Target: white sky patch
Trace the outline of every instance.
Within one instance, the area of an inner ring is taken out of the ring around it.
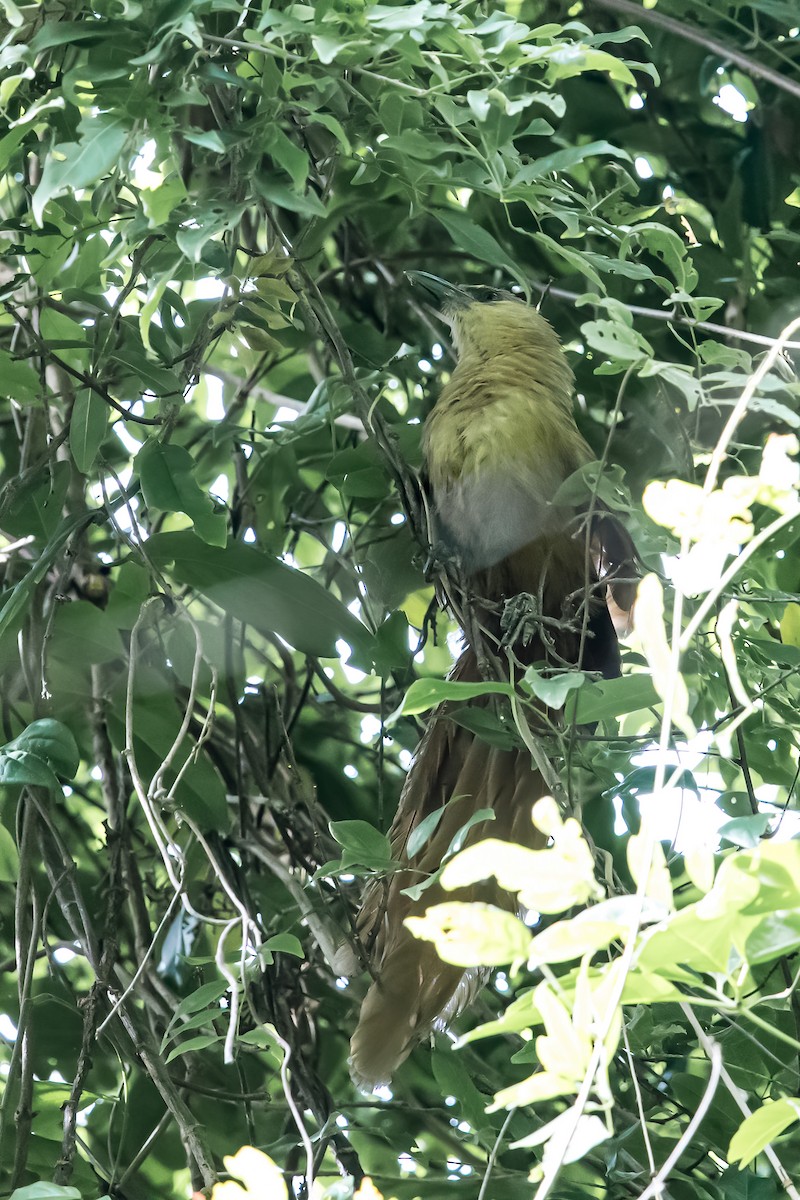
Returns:
[[[68,963],[76,957],[76,953],[67,946],[57,947],[53,952],[53,960],[62,966]]]
[[[710,730],[701,730],[692,741],[669,753],[667,779],[676,766],[693,773],[698,792],[679,785],[662,793],[655,807],[647,815],[655,820],[655,833],[658,840],[669,842],[677,853],[684,853],[701,844],[715,851],[719,845],[719,829],[732,818],[718,806],[719,795],[727,790],[726,784],[708,756],[713,743]],[[775,784],[761,784],[755,788],[755,798],[772,820],[780,818],[775,827],[775,840],[783,841],[796,836],[800,830],[800,812],[786,812],[780,815],[783,790]],[[633,766],[655,766],[659,756],[658,747],[652,746],[631,759]],[[635,798],[643,810],[655,799],[652,793],[640,791]],[[619,803],[615,832],[624,832],[625,826]]]
[[[98,1102],[99,1101],[93,1101],[79,1111],[76,1117],[76,1124],[80,1127],[85,1127],[88,1123],[88,1119]]]
[[[352,780],[359,778],[359,770],[352,764],[348,764],[343,767],[343,772],[346,777]]]
[[[432,358],[436,361],[440,360],[443,356],[444,351],[442,345],[438,343],[434,343],[432,347],[431,352]]]
[[[126,504],[122,504],[115,510],[114,519],[117,525],[122,531],[131,535],[140,540],[145,540],[148,535],[139,523],[135,515],[139,509],[138,497],[132,497]],[[111,490],[107,489],[111,499],[116,492],[116,487]],[[102,500],[102,493],[100,499]]]
[[[223,419],[226,414],[223,398],[223,381],[215,376],[206,374],[205,378],[206,394],[206,418],[210,421],[218,421]]]
[[[331,538],[331,548],[334,553],[338,553],[343,548],[347,535],[347,526],[345,522],[341,521],[337,521],[334,526]]]
[[[662,198],[667,199],[673,197],[675,194],[674,188],[670,185],[666,184],[662,191]]]
[[[401,749],[398,755],[398,760],[401,767],[404,771],[410,769],[413,758],[412,753],[406,749]]]
[[[357,668],[349,666],[347,662],[352,652],[350,645],[342,639],[336,641],[336,648],[339,655],[341,668],[346,679],[351,683],[358,683],[362,681],[366,678],[366,674]]]
[[[628,101],[628,107],[633,110],[639,110],[643,108],[645,103],[643,98],[637,91],[630,94]]]
[[[130,455],[134,456],[137,454],[143,443],[133,436],[130,432],[124,420],[117,420],[113,426],[113,431],[115,435]]]
[[[228,502],[230,491],[230,485],[228,477],[224,474],[220,474],[211,485],[210,492],[224,502]]]
[[[451,630],[446,636],[446,642],[449,652],[455,661],[459,658],[463,649],[463,636],[460,630]]]
[[[227,285],[223,279],[211,276],[207,276],[196,280],[191,285],[194,298],[199,299],[218,299],[225,295],[227,290]]]
[[[652,178],[654,175],[654,171],[649,161],[646,157],[640,155],[635,158],[634,163],[634,167],[638,176],[643,180]]]
[[[269,431],[275,432],[280,430],[283,426],[296,420],[299,414],[297,410],[286,405],[282,405],[278,407],[272,422],[269,427]]]
[[[133,180],[137,187],[141,189],[149,189],[153,190],[159,187],[163,181],[161,173],[151,170],[155,157],[157,148],[155,140],[151,139],[144,144],[133,163],[131,168]]]
[[[729,114],[736,121],[742,123],[748,121],[748,114],[753,106],[739,90],[732,83],[726,83],[721,87],[717,95],[712,102]]]
[[[390,521],[393,526],[398,526],[404,524],[406,519],[404,514],[400,513],[396,513],[392,515]]]
[[[12,1041],[16,1040],[17,1034],[17,1028],[7,1014],[0,1014],[0,1037],[8,1041]]]
[[[362,743],[367,744],[371,743],[380,734],[382,726],[378,717],[373,714],[366,714],[362,719],[360,725],[360,739]]]
[[[243,537],[243,541],[246,543],[251,544],[256,542],[256,534],[254,530],[250,527],[245,530]]]
[[[430,373],[433,369],[430,361],[426,359],[418,359],[418,365],[419,369],[425,373]]]

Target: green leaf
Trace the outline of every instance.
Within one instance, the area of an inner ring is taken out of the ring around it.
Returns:
[[[406,847],[406,855],[409,860],[414,858],[419,851],[426,845],[435,832],[445,812],[447,805],[445,804],[430,813],[414,828],[409,836]]]
[[[22,786],[40,786],[52,791],[60,790],[58,779],[48,765],[40,757],[22,750],[6,748],[0,749],[0,785],[17,787]]]
[[[282,933],[270,937],[264,944],[263,949],[275,953],[287,953],[299,958],[304,958],[305,956],[302,944],[297,937],[288,933]]]
[[[371,638],[368,631],[334,596],[311,577],[246,545],[232,543],[224,549],[208,545],[191,532],[158,534],[147,542],[149,556],[159,565],[173,564],[171,574],[179,581],[200,591],[211,601],[237,619],[266,633],[276,633],[301,652],[321,657],[334,657],[336,640],[343,639],[366,654],[371,654]]]
[[[483,707],[465,705],[458,708],[448,709],[448,719],[473,733],[484,742],[504,750],[510,750],[518,746],[520,741],[516,728],[511,720],[502,714],[498,714]]]
[[[800,1119],[800,1098],[786,1097],[776,1101],[768,1101],[743,1121],[730,1141],[727,1157],[731,1163],[739,1163],[740,1169],[745,1167],[791,1125]]]
[[[42,225],[44,210],[48,202],[56,196],[88,187],[115,164],[128,137],[128,129],[121,117],[100,114],[83,117],[80,126],[80,142],[57,145],[46,156],[40,182],[32,198],[32,214],[37,225]]]
[[[496,694],[511,696],[514,692],[510,684],[495,682],[479,682],[473,683],[436,679],[420,679],[411,684],[396,715],[414,715],[424,712],[446,700],[466,700],[485,695]]]
[[[602,156],[603,158],[614,157],[631,162],[630,155],[624,150],[617,147],[606,141],[602,140],[557,151],[538,159],[534,163],[525,166],[516,174],[509,187],[514,188],[520,185],[528,185],[535,180],[553,172],[566,171],[592,157]]]
[[[352,860],[366,866],[381,866],[392,860],[388,838],[367,822],[359,820],[344,820],[330,823],[330,831],[335,840],[343,847],[343,860]]]
[[[0,882],[15,883],[19,874],[19,853],[13,837],[6,827],[0,823]]]
[[[69,437],[70,450],[76,466],[82,474],[88,472],[95,460],[98,451],[106,435],[109,410],[104,400],[90,389],[82,389],[77,393],[71,415]]]
[[[766,814],[754,814],[747,817],[734,818],[720,825],[718,832],[720,836],[742,848],[751,849],[759,844],[769,825],[770,817]]]
[[[60,605],[55,614],[50,647],[52,654],[62,661],[76,665],[107,663],[123,657],[124,649],[118,629],[107,613],[87,601],[80,600]]]
[[[80,761],[80,754],[74,737],[70,730],[60,721],[49,718],[42,718],[31,723],[14,739],[1,749],[2,751],[19,750],[33,754],[48,764],[56,774],[65,779],[72,779],[76,774]]]
[[[81,1200],[81,1192],[74,1187],[57,1185],[49,1182],[41,1181],[14,1190],[8,1200]]]
[[[179,396],[182,390],[181,383],[175,372],[152,362],[144,353],[129,348],[115,352],[115,365],[119,369],[121,381],[132,380],[138,393],[148,391],[157,396]]]
[[[186,1054],[216,1045],[220,1045],[224,1039],[221,1033],[209,1033],[196,1035],[183,1041],[172,1049],[163,1062],[167,1065],[174,1060]]]
[[[777,958],[794,954],[800,946],[800,913],[792,910],[768,914],[748,934],[744,942],[744,958],[752,966],[772,961]]]
[[[637,711],[661,703],[649,675],[639,673],[602,681],[585,683],[574,699],[570,697],[565,710],[565,721],[575,720],[579,724],[588,724],[611,719],[624,714]]]
[[[5,351],[0,351],[0,396],[14,400],[21,405],[35,403],[40,390],[40,381],[37,372],[25,363],[14,359]]]
[[[0,638],[15,629],[34,589],[46,575],[66,544],[76,531],[86,526],[95,520],[97,514],[90,512],[63,520],[38,559],[27,573],[6,596],[0,612]]]
[[[583,685],[586,677],[580,672],[573,671],[547,677],[543,676],[533,667],[528,667],[523,680],[536,698],[541,700],[551,708],[560,709],[563,705],[570,692],[579,688]]]
[[[194,477],[195,463],[188,451],[182,446],[149,439],[136,456],[135,467],[139,476],[145,500],[148,506],[168,512],[181,512],[190,517],[199,536],[210,545],[224,547],[227,540],[227,517],[223,514],[215,514],[212,498],[201,489]]]
[[[46,541],[50,540],[60,524],[70,479],[70,464],[65,461],[58,461],[47,468],[43,468],[20,483],[12,480],[0,511],[0,525],[6,533],[19,537],[33,536]]]
[[[451,210],[435,209],[434,214],[447,231],[456,246],[480,261],[503,267],[507,272],[521,284],[526,284],[524,274],[492,235],[469,218],[466,214],[455,209]]]
[[[496,812],[490,808],[481,808],[472,813],[468,819],[455,833],[443,857],[443,861],[449,860],[451,856],[460,852],[464,845],[469,830],[478,824],[496,820]]]

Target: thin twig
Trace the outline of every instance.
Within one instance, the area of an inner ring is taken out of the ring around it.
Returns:
[[[591,0],[590,6],[621,13],[636,20],[655,25],[679,38],[696,44],[741,68],[746,73],[765,80],[791,95],[800,98],[800,84],[772,69],[750,58],[734,48],[709,35],[702,29],[678,20],[629,0]]]
[[[495,1164],[508,1127],[517,1110],[515,1106],[509,1110],[503,1123],[496,1137],[488,1158],[486,1167],[477,1200],[485,1200],[488,1187]]]
[[[663,1186],[675,1166],[691,1142],[711,1106],[720,1080],[722,1069],[722,1051],[718,1043],[708,1040],[706,1050],[711,1066],[710,1076],[703,1095],[692,1117],[682,1135],[650,1184],[636,1200],[648,1200],[663,1194]]]
[[[767,1145],[763,1152],[775,1172],[781,1185],[792,1200],[800,1200],[800,1195],[771,1145]],[[749,1117],[752,1113],[741,1089],[735,1084],[725,1066],[721,1063],[720,1076],[723,1084],[744,1117]],[[681,1008],[687,1020],[692,1027],[705,1053],[710,1057],[711,1048],[714,1044],[706,1034],[691,1007],[688,1003],[681,1003]]]

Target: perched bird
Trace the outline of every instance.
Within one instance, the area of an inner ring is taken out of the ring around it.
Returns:
[[[544,660],[563,668],[579,666],[608,678],[620,674],[616,627],[624,632],[634,603],[637,556],[629,535],[614,517],[595,505],[593,513],[550,502],[563,481],[595,456],[577,429],[572,412],[573,375],[556,335],[542,314],[508,292],[455,287],[421,271],[409,277],[436,301],[441,315],[450,324],[457,363],[423,429],[424,481],[429,498],[435,552],[455,563],[456,587],[449,592],[469,643],[450,673],[454,680],[477,681],[487,653],[508,670],[508,649],[518,665]],[[491,744],[449,717],[454,705],[445,703],[434,713],[408,774],[390,836],[393,857],[403,865],[400,871],[368,885],[357,927],[374,972],[351,1043],[350,1067],[355,1082],[368,1090],[387,1082],[415,1044],[434,1028],[445,1027],[468,1002],[483,980],[438,958],[432,943],[414,938],[403,921],[444,900],[479,900],[508,907],[509,897],[490,882],[447,894],[434,882],[414,900],[403,891],[435,874],[457,833],[479,809],[493,810],[493,824],[477,823],[468,832],[466,844],[491,836],[539,849],[544,840],[531,821],[531,807],[547,790],[526,749]],[[443,808],[437,827],[422,847],[409,857],[408,840],[421,821]],[[471,705],[487,707],[492,701],[482,696]]]

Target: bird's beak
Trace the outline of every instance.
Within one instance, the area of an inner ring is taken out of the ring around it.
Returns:
[[[421,271],[408,271],[406,277],[412,285],[422,288],[444,313],[452,313],[459,309],[467,307],[475,302],[473,297],[464,289],[451,284],[432,274]]]

